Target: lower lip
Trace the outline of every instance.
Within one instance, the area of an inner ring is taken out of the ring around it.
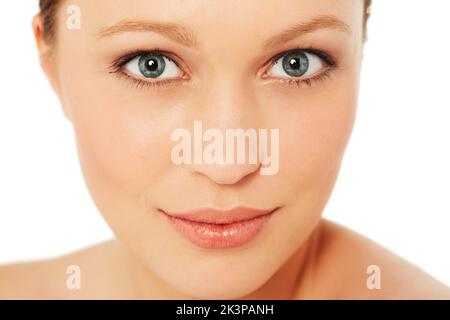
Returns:
[[[198,222],[178,218],[165,214],[178,232],[193,244],[206,249],[232,248],[241,246],[253,239],[267,223],[274,212],[273,212],[248,220],[225,224],[217,224]]]

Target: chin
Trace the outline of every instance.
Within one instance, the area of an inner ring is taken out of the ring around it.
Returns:
[[[196,299],[207,300],[211,299],[214,300],[222,300],[237,299],[248,295],[255,291],[260,287],[261,283],[252,283],[248,282],[244,283],[238,280],[238,281],[229,280],[224,282],[220,281],[210,282],[212,281],[204,280],[200,282],[191,283],[187,283],[182,288],[178,283],[178,290]]]
[[[200,268],[191,272],[187,271],[183,274],[179,274],[175,277],[172,277],[173,286],[179,291],[196,299],[237,299],[248,295],[259,289],[270,278],[270,274],[266,274],[268,270],[264,269],[262,274],[249,265],[232,268],[228,265],[224,265],[223,267],[204,271]],[[185,277],[183,275],[191,275]]]

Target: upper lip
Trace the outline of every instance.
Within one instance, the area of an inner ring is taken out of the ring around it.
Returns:
[[[236,207],[229,210],[224,210],[209,208],[201,208],[187,211],[183,212],[170,212],[162,210],[161,211],[170,216],[176,218],[198,222],[217,224],[227,224],[242,221],[250,220],[260,216],[266,215],[273,212],[278,208],[264,209],[259,209],[247,207]]]

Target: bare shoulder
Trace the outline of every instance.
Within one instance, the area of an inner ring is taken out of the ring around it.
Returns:
[[[340,225],[323,219],[320,252],[317,262],[317,274],[319,274],[316,291],[330,292],[330,298],[343,299],[450,299],[450,289],[445,285],[415,265],[380,245],[356,232]]]
[[[110,268],[106,268],[113,246],[113,242],[106,242],[100,244],[58,257],[50,259],[0,266],[0,299],[83,299],[92,297],[101,296],[103,292],[95,288],[102,286],[108,289],[109,285],[108,276]],[[83,284],[78,286],[78,280]],[[114,270],[114,265],[110,267]]]

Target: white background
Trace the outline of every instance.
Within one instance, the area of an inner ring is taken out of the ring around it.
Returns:
[[[357,120],[336,187],[325,211],[326,217],[344,224],[369,237],[416,264],[450,286],[450,149],[450,44],[450,0],[374,0],[369,28],[369,39],[366,45]],[[97,211],[84,184],[78,162],[73,132],[39,67],[31,29],[31,18],[37,9],[37,0],[4,2],[0,11],[0,239],[0,264],[44,258],[60,255],[111,237],[111,232]]]

